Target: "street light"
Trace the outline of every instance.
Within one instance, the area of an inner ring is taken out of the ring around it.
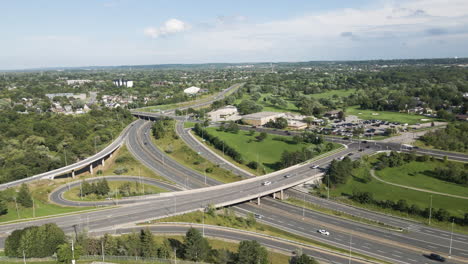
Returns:
[[[452,242],[453,235],[454,219],[455,218],[452,218],[452,226],[451,230],[450,243],[449,250],[449,254],[448,258],[451,258]]]
[[[432,209],[432,195],[430,195],[430,206],[429,217],[429,221],[428,225],[432,224],[431,223]]]

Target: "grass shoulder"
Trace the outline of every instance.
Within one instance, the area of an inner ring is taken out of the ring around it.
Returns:
[[[210,162],[194,151],[188,146],[187,146],[183,140],[179,138],[175,131],[175,120],[169,120],[170,124],[166,127],[166,131],[163,136],[158,139],[152,137],[153,143],[159,148],[178,162],[190,168],[203,174],[206,173],[207,176],[224,183],[228,183],[238,181],[242,179],[241,177]]]
[[[406,123],[410,125],[418,123],[425,123],[437,120],[435,119],[424,116],[415,114],[409,114],[397,112],[387,111],[379,111],[367,109],[362,109],[358,106],[351,106],[346,108],[346,115],[354,115],[361,119],[366,120],[377,119],[392,122]]]

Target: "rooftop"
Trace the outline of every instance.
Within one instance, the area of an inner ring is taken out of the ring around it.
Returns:
[[[246,115],[243,116],[244,119],[259,119],[267,117],[277,117],[284,116],[284,113],[276,112],[257,112],[259,113],[254,113]]]

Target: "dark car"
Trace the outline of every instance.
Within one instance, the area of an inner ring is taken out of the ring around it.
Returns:
[[[441,262],[445,262],[446,259],[440,255],[438,254],[432,253],[427,257],[430,259],[435,260]]]

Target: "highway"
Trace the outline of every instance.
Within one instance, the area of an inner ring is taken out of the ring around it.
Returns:
[[[444,252],[444,251],[448,252],[448,250],[447,246],[442,246],[440,247],[423,243],[421,243],[422,239],[419,243],[417,238],[413,238],[401,237],[399,233],[395,233],[398,235],[396,236],[391,235],[391,239],[396,239],[393,241],[398,241],[398,243],[405,243],[404,247],[405,247],[414,243],[414,244],[422,247],[416,247],[416,245],[414,251],[419,251],[421,254],[418,256],[422,256],[422,252],[426,251],[440,250],[440,252]],[[285,223],[289,221],[293,221],[291,219],[283,221],[284,223],[278,222],[278,220],[276,220],[282,217],[284,217],[284,213],[281,213],[277,212],[277,213],[271,216],[268,223],[279,227],[283,229],[288,228],[283,224]],[[304,230],[311,230],[313,234],[308,234],[309,236],[318,239],[324,239],[319,236],[318,238],[316,236],[318,235],[314,232],[319,228],[320,228],[320,223],[317,227],[317,225],[313,226],[302,224]],[[244,204],[236,206],[250,212],[258,213],[262,214],[262,213],[259,209],[250,204]],[[394,253],[390,253],[391,252],[396,252],[392,249],[388,249],[385,251],[381,250],[386,248],[382,245],[379,245],[379,250],[383,251],[384,252],[389,252],[389,256],[393,254],[399,256],[398,253],[403,251],[401,250],[396,250],[398,252]],[[374,239],[385,236],[388,236],[388,232],[384,230],[384,231],[377,229],[379,233],[374,234]],[[414,252],[407,252],[406,255],[400,257],[405,257],[409,259],[414,259],[415,257]],[[349,226],[349,221],[343,220],[339,220],[341,221],[334,221],[341,223],[337,226]],[[357,226],[350,225],[352,226],[348,229],[351,230],[357,230]],[[359,146],[357,145],[359,144],[347,142],[350,143],[355,148]],[[268,210],[264,212],[263,213],[268,214],[266,215],[271,214],[271,210]],[[329,220],[321,220],[321,224],[329,222]],[[375,244],[375,240],[370,242],[368,241],[365,243],[369,244],[370,243]],[[144,140],[148,140],[148,138],[144,137],[140,141]],[[462,255],[468,252],[464,251],[460,253]],[[178,126],[178,130],[179,132],[181,127],[179,124]],[[282,212],[290,212],[290,210],[286,210],[286,209]],[[365,244],[363,250],[367,252]],[[343,153],[339,153],[341,154],[335,156],[335,158],[338,156],[343,155]],[[295,226],[299,226],[301,225],[297,222]],[[173,178],[170,180],[177,181],[177,179]],[[369,234],[376,231],[374,229],[371,233],[369,230]],[[278,205],[282,203],[276,202],[274,202]],[[363,226],[359,226],[360,229],[363,229]],[[150,128],[145,128],[145,126],[142,127],[147,130]],[[461,249],[462,248],[466,245],[461,245]],[[140,135],[144,135],[144,131],[143,133],[140,133]],[[292,230],[292,232],[297,232],[297,229],[296,231]],[[344,246],[343,242],[340,246]],[[301,173],[306,173],[306,170]],[[369,154],[365,152],[364,152],[363,154]],[[296,173],[297,172],[292,172],[292,174]],[[303,234],[304,235],[301,231],[299,234]],[[304,211],[308,212],[310,211],[306,210]],[[342,236],[347,234],[341,234]],[[392,261],[397,261],[393,259],[392,259]],[[424,259],[420,259],[421,262]],[[133,133],[130,137],[134,135]],[[147,145],[149,144],[145,145],[143,146],[149,146]],[[366,228],[368,227],[364,225]],[[453,250],[453,254],[455,254]],[[417,259],[418,255],[416,255]],[[434,243],[437,244],[438,242]],[[263,203],[262,206],[264,206]],[[339,236],[338,239],[340,239]],[[146,136],[148,135],[147,133]],[[203,152],[204,153],[207,151]]]

